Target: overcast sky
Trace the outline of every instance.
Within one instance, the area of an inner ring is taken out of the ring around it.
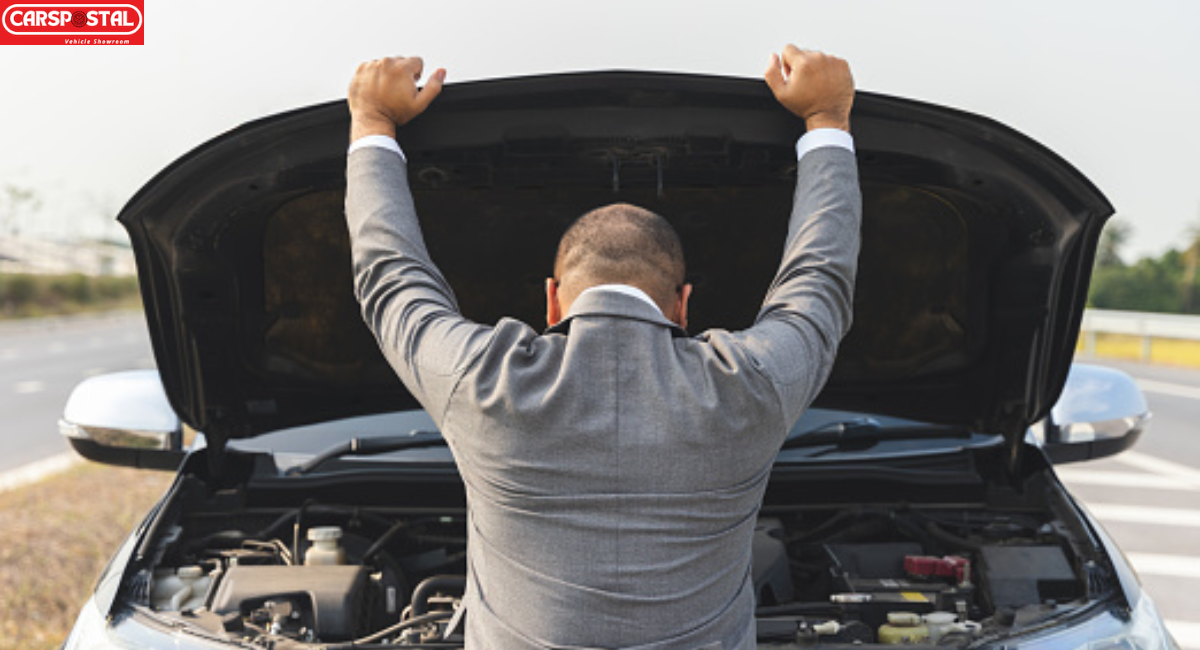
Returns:
[[[567,70],[648,69],[760,76],[770,52],[789,42],[835,53],[850,60],[859,88],[944,104],[993,117],[1039,140],[1077,166],[1102,189],[1133,229],[1129,255],[1158,254],[1182,241],[1188,228],[1200,222],[1200,52],[1200,3],[1156,1],[1022,2],[905,1],[665,2],[657,1],[529,2],[367,1],[309,2],[146,0],[146,45],[139,47],[0,46],[0,183],[34,188],[45,198],[41,213],[21,224],[24,232],[114,233],[106,221],[156,171],[197,144],[243,122],[273,112],[341,97],[358,61],[390,54],[421,54],[430,67],[447,67],[450,81]]]

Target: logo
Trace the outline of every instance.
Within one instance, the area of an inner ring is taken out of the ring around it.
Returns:
[[[0,34],[0,44],[107,45],[141,45],[144,41],[144,0],[131,0],[125,3],[61,4],[46,2],[0,2],[3,11]]]

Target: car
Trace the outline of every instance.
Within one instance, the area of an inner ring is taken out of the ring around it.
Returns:
[[[852,115],[864,200],[863,240],[852,327],[824,390],[788,436],[773,467],[752,546],[758,644],[762,648],[907,644],[981,648],[1176,648],[1149,596],[1107,534],[1056,478],[1055,465],[1115,454],[1135,443],[1150,422],[1145,400],[1127,374],[1072,362],[1099,233],[1113,210],[1100,191],[1068,163],[1029,138],[988,118],[910,100],[860,91]],[[113,556],[64,647],[459,648],[467,510],[461,480],[442,437],[387,364],[362,320],[353,292],[343,204],[349,111],[340,100],[268,117],[222,134],[169,165],[132,198],[119,215],[133,242],[157,370],[94,377],[79,385],[65,407],[60,427],[79,454],[99,462],[177,471],[173,485]],[[694,329],[749,326],[780,258],[795,181],[794,143],[804,125],[778,105],[761,80],[631,70],[508,78],[448,85],[433,107],[399,132],[428,247],[470,318],[487,323],[507,316],[537,323],[556,241],[570,218],[619,199],[648,207],[674,223],[687,251]]]

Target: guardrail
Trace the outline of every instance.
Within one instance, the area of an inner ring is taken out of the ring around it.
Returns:
[[[1084,353],[1096,354],[1096,334],[1116,334],[1132,336],[1140,338],[1142,360],[1147,361],[1151,359],[1152,342],[1154,338],[1200,341],[1200,316],[1124,311],[1088,309],[1084,314],[1081,329]]]

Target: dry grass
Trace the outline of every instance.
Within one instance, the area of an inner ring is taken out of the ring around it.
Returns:
[[[1154,338],[1151,344],[1149,363],[1200,368],[1200,341],[1159,338]],[[1112,334],[1096,334],[1096,357],[1142,361],[1142,338],[1137,336]],[[1082,352],[1085,348],[1084,338],[1082,335],[1077,350]]]
[[[172,473],[107,467],[89,462],[37,484],[0,494],[0,520],[3,524],[4,542],[0,546],[0,649],[57,648],[64,639],[110,555],[171,483]]]
[[[86,276],[82,274],[55,275],[15,274],[2,273],[0,277],[0,319],[24,318],[137,308],[141,303],[136,276]]]

